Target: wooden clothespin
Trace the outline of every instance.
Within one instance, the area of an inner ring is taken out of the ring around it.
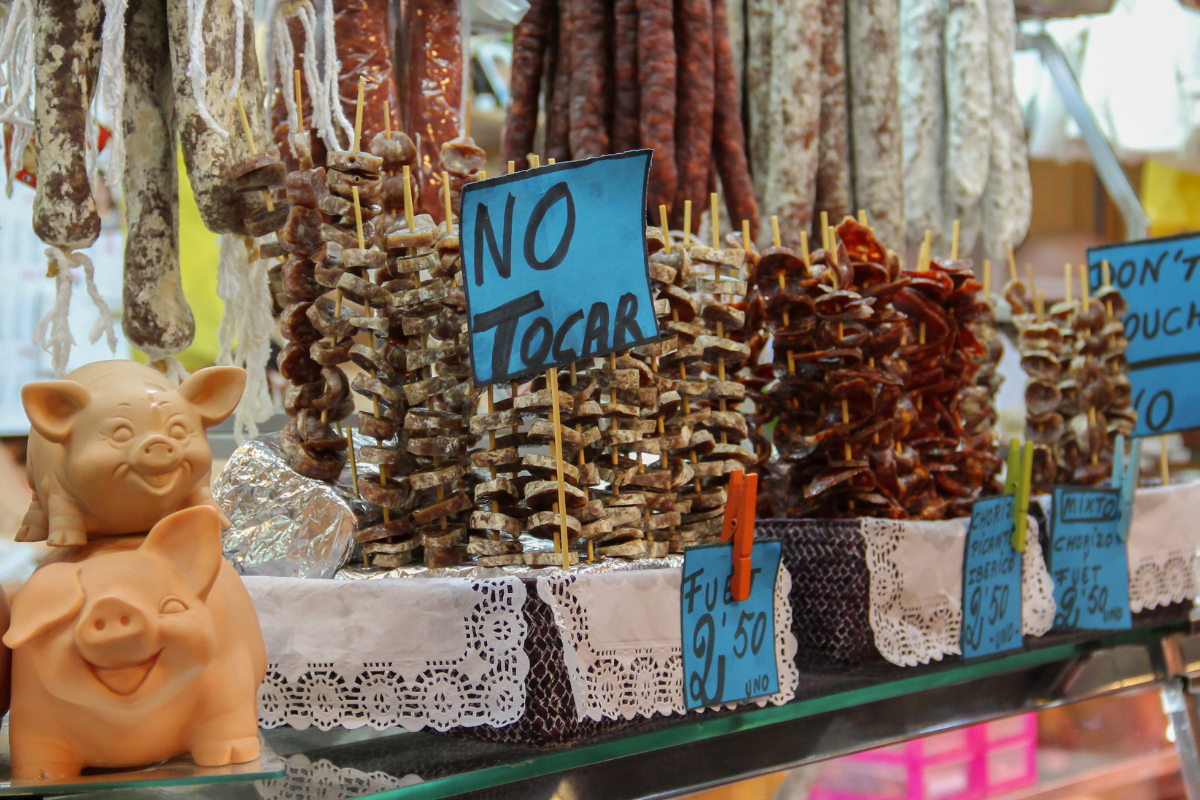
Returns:
[[[727,498],[721,536],[721,542],[733,541],[732,566],[731,596],[736,602],[749,599],[752,580],[751,567],[756,506],[758,475],[753,473],[746,477],[741,469],[732,472],[727,490]]]

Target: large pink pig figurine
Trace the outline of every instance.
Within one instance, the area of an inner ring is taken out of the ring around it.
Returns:
[[[199,370],[177,386],[154,369],[126,359],[85,364],[62,380],[35,382],[23,386],[22,401],[32,426],[27,463],[28,480],[35,494],[16,537],[18,541],[42,541],[61,546],[86,544],[88,537],[146,532],[168,514],[198,504],[214,505],[209,488],[211,453],[204,430],[224,420],[236,407],[245,385],[245,371],[235,367],[215,367]]]
[[[207,506],[196,506],[165,517],[146,536],[99,539],[39,568],[17,593],[4,643],[13,649],[13,697],[9,728],[14,779],[43,779],[76,776],[85,767],[125,768],[154,763],[188,752],[199,766],[216,766],[247,761],[258,757],[256,694],[266,670],[266,651],[252,602],[238,575],[222,557],[219,513]]]

